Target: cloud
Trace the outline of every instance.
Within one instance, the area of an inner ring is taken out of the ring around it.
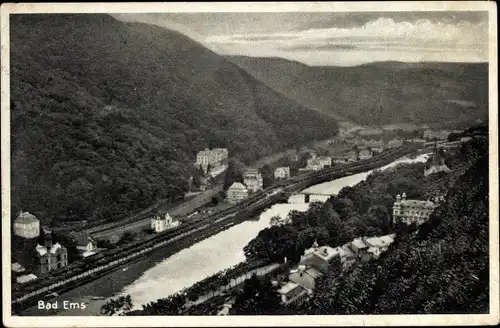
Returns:
[[[418,52],[417,57],[424,58],[430,53],[440,53],[445,56],[441,59],[453,61],[466,59],[468,53],[471,61],[487,61],[488,33],[488,26],[486,22],[445,22],[420,19],[413,22],[405,21],[398,22],[390,18],[379,18],[359,26],[347,28],[332,27],[300,30],[292,32],[272,33],[261,33],[230,35],[219,35],[206,38],[205,42],[231,52],[254,52],[257,48],[261,54],[275,55],[284,51],[289,53],[315,50],[324,53],[325,50],[336,51],[347,51],[351,50],[371,52],[389,52],[393,53],[410,52]]]
[[[488,60],[488,12],[413,11],[415,12],[375,12],[255,13],[196,13],[128,14],[116,15],[118,19],[151,23],[176,30],[203,44],[213,51],[223,55],[236,55],[278,57],[301,61],[310,65],[338,65],[342,66],[381,60],[416,61],[444,61],[483,62]]]
[[[358,47],[354,45],[348,44],[337,44],[334,43],[330,44],[308,44],[298,45],[286,46],[276,47],[281,50],[292,51],[306,51],[315,50],[319,51],[324,50],[335,50],[339,51],[346,50],[351,50],[358,49]]]

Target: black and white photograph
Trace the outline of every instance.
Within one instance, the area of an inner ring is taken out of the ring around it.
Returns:
[[[496,6],[493,2],[281,3],[180,3],[146,4],[2,4],[2,236],[4,325],[39,327],[153,326],[354,325],[499,324],[498,227],[498,125]]]

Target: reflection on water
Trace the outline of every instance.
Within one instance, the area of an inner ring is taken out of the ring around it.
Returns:
[[[175,293],[205,278],[245,260],[243,247],[263,229],[269,226],[270,219],[277,215],[284,217],[293,209],[306,212],[309,204],[276,204],[261,214],[259,220],[245,222],[200,242],[171,256],[145,272],[141,277],[132,284],[124,288],[121,294],[129,294],[132,298],[135,308],[139,310],[141,305]]]

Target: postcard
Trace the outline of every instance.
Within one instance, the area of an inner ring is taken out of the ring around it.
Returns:
[[[6,327],[359,326],[493,325],[499,323],[497,18],[495,2],[442,2],[106,3],[6,3],[1,6],[2,81],[2,240],[3,318]]]

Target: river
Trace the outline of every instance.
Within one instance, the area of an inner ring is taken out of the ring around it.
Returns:
[[[110,298],[128,294],[132,297],[134,309],[140,309],[141,305],[173,294],[211,275],[244,261],[243,247],[263,229],[269,226],[271,218],[277,215],[285,218],[291,210],[306,211],[310,205],[300,201],[300,195],[295,195],[290,198],[288,203],[274,205],[261,214],[259,220],[247,221],[180,251],[166,258],[161,252],[157,252],[145,259],[129,265],[125,272],[120,269],[95,281],[71,291],[56,298],[60,303],[64,300],[70,300],[87,303],[85,310],[81,309],[58,311],[58,315],[97,315],[101,306]],[[331,195],[337,194],[343,187],[352,186],[366,179],[372,170],[316,185],[308,188],[303,192],[325,194],[310,200],[325,201]],[[409,163],[422,162],[428,160],[429,154],[423,154],[411,159],[404,157],[393,162],[381,168],[383,170],[401,163]],[[35,308],[22,314],[33,315],[41,315],[48,314]],[[89,295],[107,297],[103,300],[91,300]]]

